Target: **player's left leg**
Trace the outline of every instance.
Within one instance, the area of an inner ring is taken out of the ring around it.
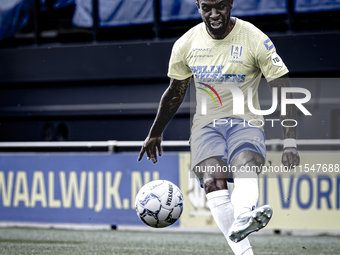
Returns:
[[[210,168],[216,169],[222,169],[226,167],[226,163],[219,157],[211,157],[200,162],[195,168],[195,173],[203,187],[206,193],[209,208],[216,223],[226,238],[230,247],[236,255],[253,255],[252,248],[247,238],[246,238],[240,242],[236,243],[230,240],[228,236],[229,230],[231,226],[234,221],[234,211],[233,206],[231,202],[229,193],[226,181],[228,176],[228,172],[218,171],[205,171]]]
[[[242,120],[238,119],[233,119],[233,127],[227,131],[227,143],[228,157],[225,159],[230,166],[233,174],[234,184],[234,189],[231,196],[231,200],[234,207],[234,213],[235,221],[231,227],[229,233],[229,237],[233,242],[238,242],[244,238],[249,234],[265,226],[268,222],[272,214],[272,209],[268,206],[255,209],[259,197],[258,182],[258,174],[264,164],[266,155],[265,136],[263,130],[260,128],[249,125],[244,125]]]
[[[231,166],[233,170],[234,188],[232,196],[232,202],[234,206],[234,216],[236,220],[241,214],[251,211],[255,208],[258,201],[259,194],[258,183],[258,176],[259,172],[265,161],[264,157],[260,154],[254,151],[250,150],[243,150],[232,159]]]
[[[236,255],[253,255],[252,247],[251,247],[247,238],[238,243],[233,242],[229,239],[228,235],[230,227],[234,221],[234,212],[226,182],[229,173],[226,161],[221,158],[227,158],[226,142],[225,131],[225,127],[221,125],[214,126],[212,123],[205,127],[194,132],[191,137],[191,150],[192,168],[198,179],[200,180],[201,186],[205,190],[209,208],[215,221],[225,236],[231,248]]]
[[[229,237],[232,241],[237,242],[241,241],[251,233],[265,227],[268,223],[272,215],[272,208],[267,205],[255,209],[258,199],[258,175],[265,161],[263,156],[259,153],[252,150],[244,150],[235,156],[231,163],[232,167],[235,169],[234,176],[234,188],[231,200],[234,206],[234,214],[235,220],[229,231]]]

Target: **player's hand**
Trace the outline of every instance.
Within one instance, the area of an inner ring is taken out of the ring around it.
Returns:
[[[284,166],[288,167],[288,169],[291,169],[300,164],[300,157],[298,152],[296,148],[292,147],[287,147],[289,148],[284,148],[284,150],[282,156],[282,162]]]
[[[158,151],[158,155],[161,156],[162,154],[161,144],[162,138],[161,136],[155,137],[150,137],[148,136],[145,140],[142,147],[139,155],[138,160],[139,161],[141,160],[145,152],[147,153],[147,159],[150,160],[150,158],[152,162],[155,163],[157,162],[157,149]]]

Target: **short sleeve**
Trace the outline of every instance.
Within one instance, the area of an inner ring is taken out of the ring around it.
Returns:
[[[281,58],[276,51],[276,49],[273,43],[267,36],[263,36],[257,49],[257,60],[258,66],[268,82],[269,82],[282,76],[289,72],[289,71]]]
[[[181,50],[180,52],[179,41],[177,40],[174,45],[172,49],[171,57],[170,57],[168,73],[168,77],[173,78],[178,80],[182,80],[186,79],[192,75],[192,72],[190,68],[186,63],[185,59],[184,59]]]

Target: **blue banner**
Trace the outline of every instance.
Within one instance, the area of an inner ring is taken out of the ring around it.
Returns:
[[[284,14],[288,13],[287,0],[237,0],[235,1],[234,2],[234,7],[232,10],[232,15],[241,17],[246,16],[271,15]]]
[[[312,12],[325,11],[340,10],[340,0],[296,0],[295,3],[295,12],[299,13]]]
[[[200,13],[198,11],[197,7],[195,3],[197,1],[189,0],[161,0],[161,13],[160,18],[162,22],[165,22],[179,20],[200,19],[201,17]]]
[[[138,163],[136,154],[92,154],[0,154],[0,220],[7,222],[67,223],[82,224],[138,225],[143,224],[136,214],[134,202],[136,194],[145,183],[157,179],[166,179],[179,186],[179,163],[178,154],[164,154],[156,165],[145,159]]]
[[[245,16],[267,15],[286,14],[288,11],[287,4],[287,0],[281,1],[283,0],[238,0],[234,1],[234,5],[232,11],[232,15],[240,17]],[[197,1],[189,0],[161,0],[161,21],[164,22],[180,20],[198,19],[202,18],[200,14],[195,3]]]
[[[104,27],[123,26],[141,24],[148,24],[154,22],[153,7],[153,1],[147,0],[118,0],[114,1],[110,0],[98,0],[99,18],[99,26]],[[93,17],[92,13],[93,9],[93,0],[75,0],[75,10],[73,18],[73,25],[81,27],[93,27]]]

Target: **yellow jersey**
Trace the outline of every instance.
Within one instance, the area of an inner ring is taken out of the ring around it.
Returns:
[[[261,31],[253,25],[235,17],[236,22],[231,32],[223,39],[218,40],[213,38],[209,35],[203,22],[192,28],[176,41],[173,47],[169,64],[168,77],[179,80],[183,80],[193,75],[196,91],[196,113],[194,117],[192,131],[203,127],[217,119],[232,117],[243,119],[247,121],[254,120],[263,120],[263,116],[254,114],[248,106],[248,102],[250,99],[254,109],[260,110],[260,106],[258,96],[258,88],[262,73],[268,82],[280,77],[289,72],[287,68],[277,53],[275,47],[270,39]],[[261,126],[260,122],[251,124]],[[250,87],[252,89],[250,94],[249,92]]]

